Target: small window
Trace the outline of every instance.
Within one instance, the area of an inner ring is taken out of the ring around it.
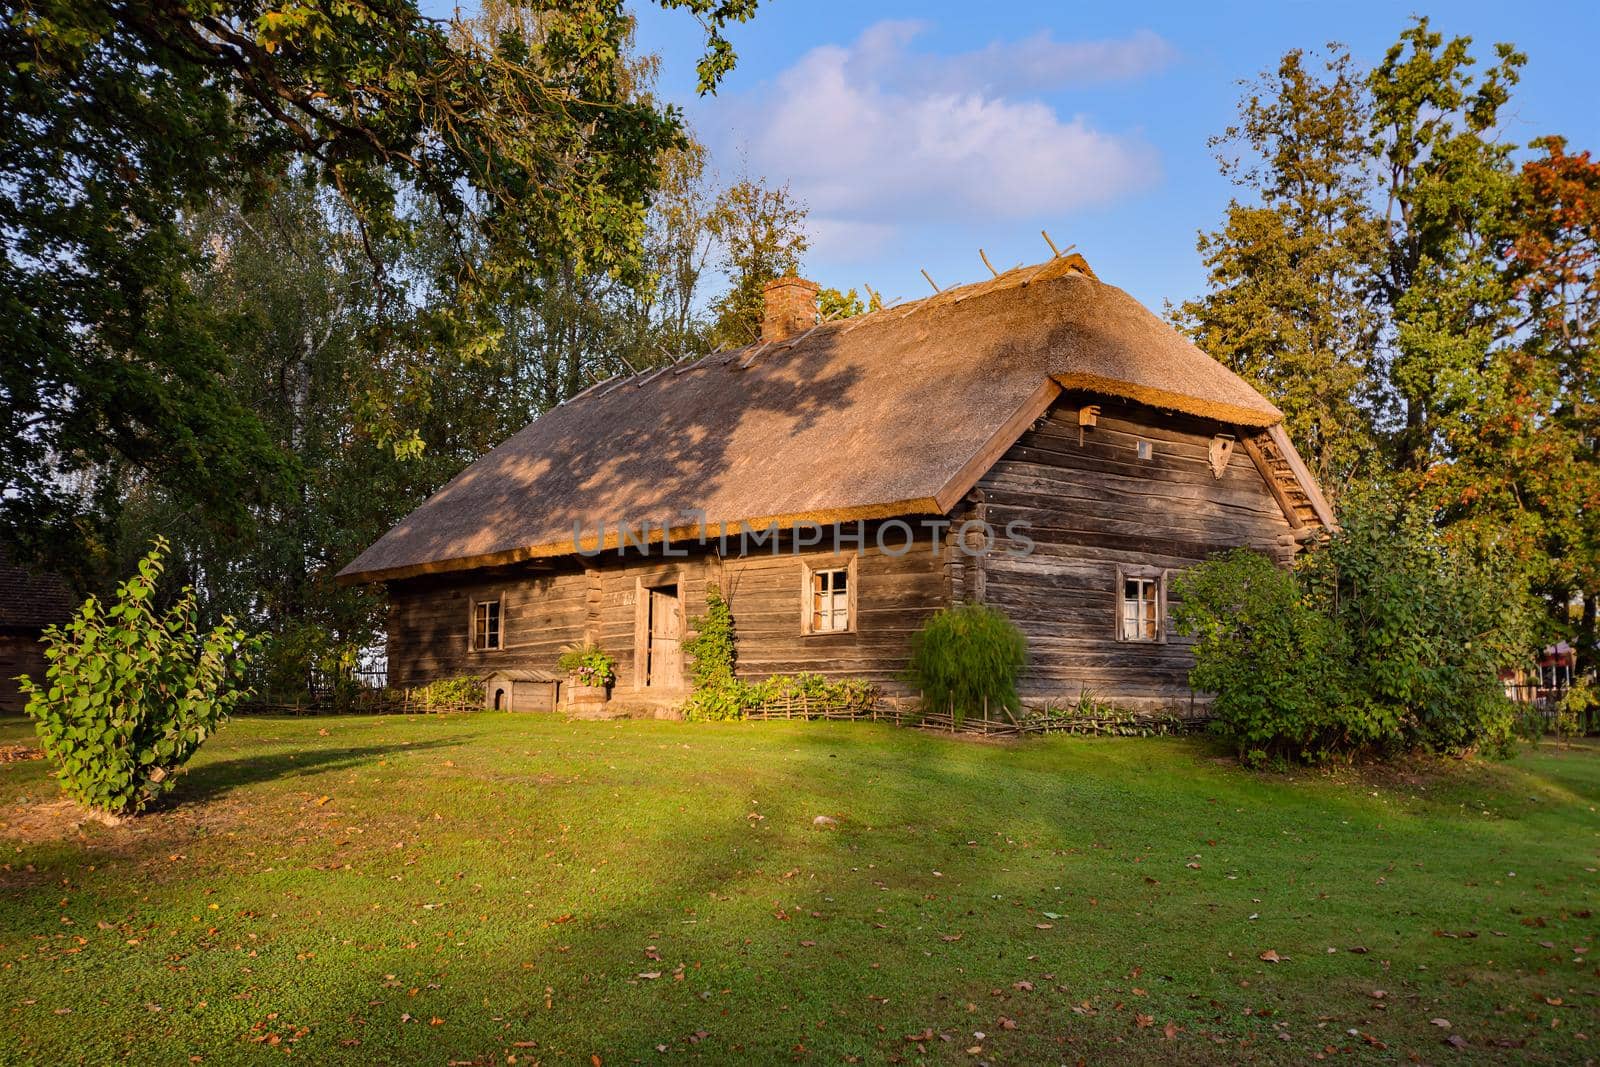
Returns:
[[[1137,441],[1137,458],[1142,461],[1150,461],[1153,457],[1153,443],[1147,440],[1141,439]]]
[[[502,649],[502,630],[501,601],[496,599],[475,602],[472,616],[471,649],[475,651]]]
[[[1119,569],[1117,573],[1118,602],[1117,635],[1119,640],[1134,642],[1161,642],[1165,640],[1165,571],[1136,571]]]
[[[844,632],[850,628],[849,609],[849,573],[847,568],[816,570],[811,572],[811,585],[810,608],[811,613],[810,632],[817,633]]]
[[[831,565],[818,567],[802,562],[801,575],[801,634],[821,634],[853,632],[856,628],[856,559],[852,557],[842,566],[829,561]]]

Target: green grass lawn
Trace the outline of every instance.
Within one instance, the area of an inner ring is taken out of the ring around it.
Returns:
[[[1374,1060],[1579,1062],[1600,1055],[1600,962],[1593,911],[1600,896],[1600,748],[1542,746],[1506,764],[1414,767],[1405,772],[1277,775],[1242,772],[1201,740],[1061,739],[993,746],[870,724],[585,722],[488,715],[235,721],[201,751],[168,809],[121,826],[73,825],[42,760],[0,765],[0,1061],[276,1062],[283,1057],[368,1063],[907,1062],[1303,1061],[1320,1056]],[[27,725],[0,724],[0,744],[30,739]]]

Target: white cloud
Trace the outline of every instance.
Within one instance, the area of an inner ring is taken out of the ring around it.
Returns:
[[[908,49],[915,38],[930,28],[926,22],[908,21],[883,21],[867,29],[851,48],[853,70],[862,78],[904,90],[943,91],[976,91],[1002,95],[1045,91],[1094,82],[1132,79],[1158,70],[1177,58],[1176,49],[1155,33],[1144,29],[1122,39],[1060,42],[1048,29],[1018,41],[996,41],[974,51],[947,56],[913,55]]]
[[[807,53],[764,90],[733,104],[728,113],[735,145],[753,173],[788,183],[811,210],[813,250],[832,258],[863,258],[890,239],[896,225],[983,222],[1063,213],[1109,201],[1154,180],[1157,154],[1137,136],[1101,131],[1083,114],[1065,117],[1042,99],[1020,95],[1060,89],[1075,83],[1139,76],[1171,60],[1172,47],[1152,33],[1112,41],[1060,43],[1047,33],[945,57],[918,53],[910,48],[921,24],[885,21],[870,28],[849,46],[822,46]]]

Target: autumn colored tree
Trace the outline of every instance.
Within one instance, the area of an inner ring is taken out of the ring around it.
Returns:
[[[1600,597],[1600,421],[1600,219],[1600,164],[1588,152],[1568,153],[1564,139],[1549,136],[1536,144],[1543,154],[1523,164],[1518,195],[1517,226],[1507,248],[1511,280],[1523,314],[1517,392],[1522,401],[1515,432],[1527,453],[1517,465],[1529,472],[1525,487],[1527,505],[1541,516],[1547,566],[1542,585],[1559,610],[1575,598],[1581,602],[1581,634],[1588,647],[1595,647],[1597,602]]]

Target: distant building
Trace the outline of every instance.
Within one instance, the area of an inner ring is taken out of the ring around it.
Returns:
[[[76,606],[76,601],[65,581],[53,574],[39,573],[15,564],[0,555],[0,713],[19,713],[25,705],[16,678],[25,673],[36,681],[42,680],[46,666],[41,639],[43,628],[67,621]]]

